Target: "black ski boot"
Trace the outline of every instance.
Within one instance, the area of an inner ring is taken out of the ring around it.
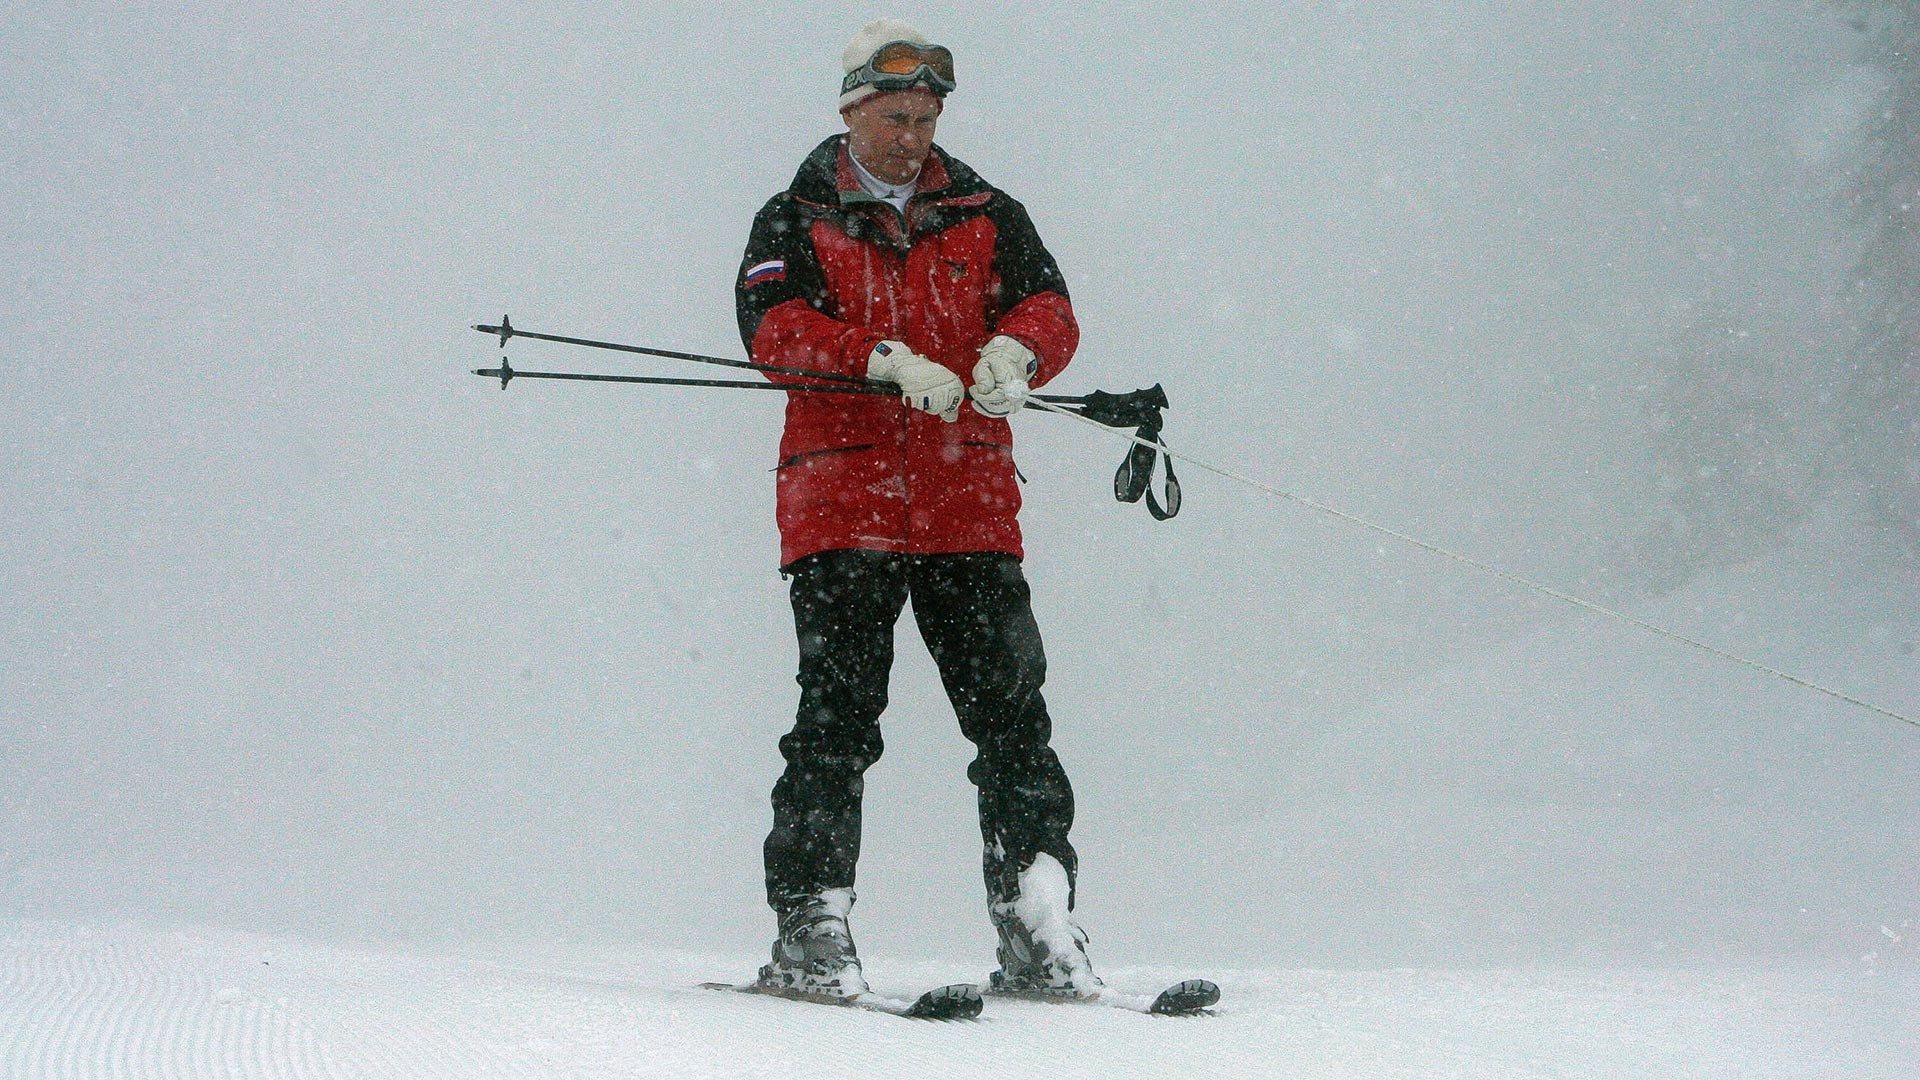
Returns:
[[[853,889],[844,888],[782,899],[775,904],[780,924],[770,963],[760,969],[758,981],[762,986],[822,997],[855,997],[869,992],[846,919],[855,898]]]
[[[990,913],[999,937],[997,955],[1001,967],[990,975],[990,992],[1018,995],[1094,997],[1104,985],[1094,972],[1085,948],[1089,936],[1071,920],[1069,881],[1064,867],[1050,855],[1040,854],[1033,865],[1019,875],[1019,896],[990,903]]]

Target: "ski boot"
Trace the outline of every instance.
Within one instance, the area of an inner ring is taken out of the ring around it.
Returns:
[[[1094,972],[1085,948],[1089,936],[1071,920],[1069,879],[1064,867],[1052,856],[1042,853],[1018,878],[1019,893],[1015,897],[990,904],[990,913],[999,937],[997,955],[1001,967],[990,975],[989,992],[1008,995],[1069,998],[1098,996],[1104,985]]]
[[[856,896],[851,888],[838,888],[814,894],[780,898],[775,905],[779,919],[778,936],[773,945],[771,961],[760,969],[758,981],[761,986],[806,997],[849,998],[869,992],[846,919]]]

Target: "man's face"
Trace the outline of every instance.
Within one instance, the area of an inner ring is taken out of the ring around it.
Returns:
[[[891,184],[904,184],[914,179],[931,148],[941,107],[940,99],[925,89],[914,88],[869,96],[842,113],[850,133],[850,149],[861,164],[876,177]]]

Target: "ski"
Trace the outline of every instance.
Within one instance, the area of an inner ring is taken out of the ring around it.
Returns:
[[[757,983],[738,984],[717,982],[700,983],[701,988],[776,997],[788,1000],[853,1008],[910,1018],[945,1021],[975,1019],[984,1008],[980,989],[970,984],[956,984],[939,987],[912,999],[894,997],[871,992],[850,996],[820,994]]]
[[[1066,1004],[1098,1005],[1154,1015],[1173,1016],[1199,1015],[1207,1012],[1220,1000],[1220,989],[1215,983],[1202,979],[1180,981],[1155,995],[1129,994],[1104,986],[1090,992],[990,988],[986,992],[988,996],[1011,1000]]]

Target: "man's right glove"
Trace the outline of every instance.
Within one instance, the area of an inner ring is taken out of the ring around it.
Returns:
[[[959,407],[965,396],[965,389],[959,377],[943,366],[916,353],[900,341],[882,341],[874,347],[868,361],[868,377],[893,382],[901,389],[903,402],[912,407],[940,417],[950,423],[957,420]]]

